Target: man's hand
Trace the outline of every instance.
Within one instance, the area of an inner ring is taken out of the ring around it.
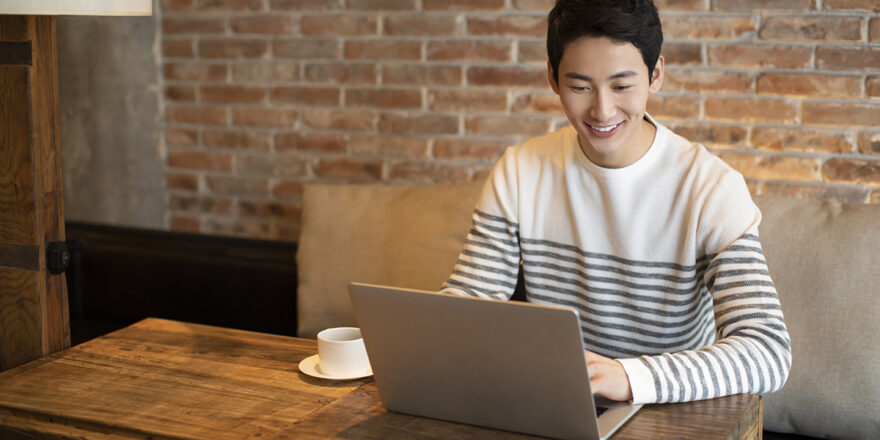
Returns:
[[[627,375],[621,363],[615,360],[593,353],[589,351],[585,351],[590,377],[590,381],[592,392],[615,401],[627,401],[632,399],[632,392]]]

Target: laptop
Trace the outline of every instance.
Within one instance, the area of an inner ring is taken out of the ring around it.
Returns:
[[[511,301],[500,301],[357,283],[350,283],[349,291],[357,322],[361,330],[382,404],[390,411],[552,438],[599,440],[608,438],[642,406],[624,402],[598,401],[591,394],[578,314],[573,309]]]

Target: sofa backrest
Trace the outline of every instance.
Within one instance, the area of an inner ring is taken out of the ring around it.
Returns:
[[[880,205],[858,205],[835,202],[765,196],[754,198],[763,214],[760,236],[770,272],[777,289],[792,342],[793,360],[788,381],[779,392],[765,396],[765,428],[772,431],[795,433],[822,438],[877,438],[880,427],[880,345],[874,339],[880,332],[880,271],[876,265],[880,247]]]

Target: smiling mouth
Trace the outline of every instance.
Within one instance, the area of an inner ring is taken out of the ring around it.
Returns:
[[[586,124],[594,135],[600,137],[609,137],[614,135],[623,122],[612,125],[602,126],[598,126],[590,124]]]

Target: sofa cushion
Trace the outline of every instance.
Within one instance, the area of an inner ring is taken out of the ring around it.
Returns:
[[[352,281],[438,291],[451,272],[471,224],[472,213],[482,186],[481,182],[422,186],[369,184],[357,185],[316,184],[304,187],[302,226],[297,255],[298,280],[298,336],[314,337],[318,331],[328,327],[355,324],[346,286]]]
[[[793,362],[788,381],[779,392],[765,396],[765,429],[780,432],[801,434],[822,438],[874,438],[880,431],[880,417],[876,403],[880,392],[880,345],[872,339],[880,333],[880,298],[878,292],[880,273],[874,265],[880,248],[880,206],[843,204],[839,202],[761,196],[754,198],[764,215],[759,230],[768,265],[780,297],[786,322],[792,340]]]

